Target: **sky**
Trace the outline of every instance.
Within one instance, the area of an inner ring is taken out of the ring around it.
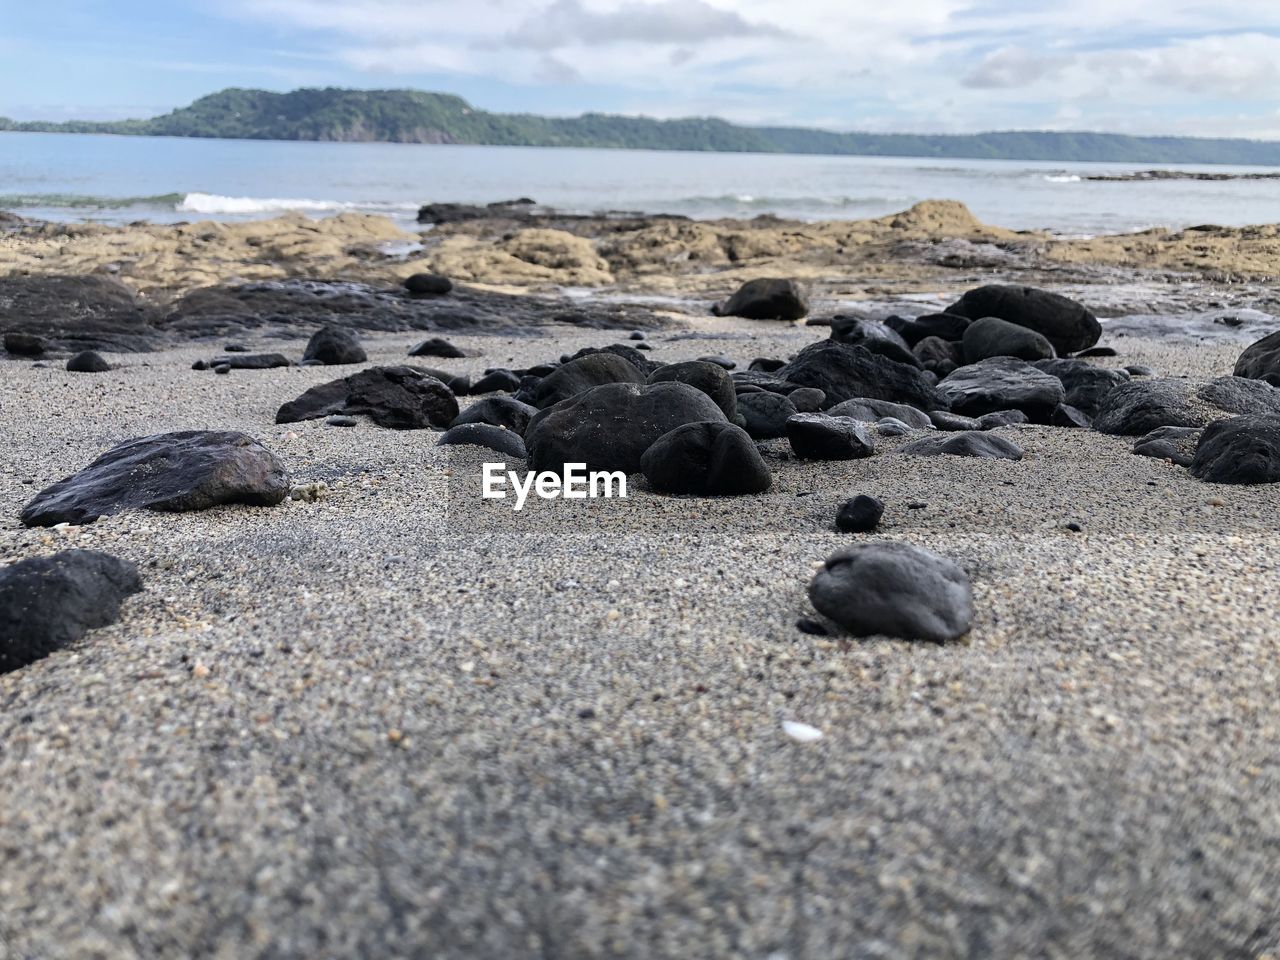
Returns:
[[[456,93],[485,110],[570,115],[592,111],[661,117],[720,116],[734,121],[872,131],[967,132],[1002,129],[1048,129],[1280,139],[1280,0],[1221,0],[1212,4],[1168,0],[151,0],[0,1],[0,115],[21,119],[112,119],[153,116],[230,85],[285,90],[303,86],[422,89]]]

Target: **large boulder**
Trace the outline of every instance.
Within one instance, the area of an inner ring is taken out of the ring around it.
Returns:
[[[4,333],[3,344],[6,352],[13,356],[35,358],[43,356],[47,350],[48,344],[44,338],[34,334],[18,332]]]
[[[644,373],[629,361],[611,352],[600,351],[572,359],[541,379],[529,394],[529,401],[533,406],[543,409],[597,386],[614,383],[644,383],[646,378]]]
[[[881,635],[938,642],[958,638],[969,631],[973,618],[972,590],[969,577],[952,561],[920,547],[894,541],[878,541],[848,546],[831,555],[815,576],[808,590],[814,608],[858,636]]]
[[[59,523],[84,524],[105,516],[131,510],[192,511],[229,503],[270,506],[283,502],[291,487],[289,473],[276,455],[246,434],[232,431],[184,431],[137,438],[113,447],[82,470],[41,491],[21,512],[21,521],[28,526],[52,526]]]
[[[988,358],[1006,356],[1028,361],[1044,360],[1055,357],[1054,347],[1045,337],[1033,330],[995,317],[985,317],[975,321],[966,328],[961,340],[965,362],[971,364]]]
[[[1058,294],[1029,286],[1011,285],[987,285],[967,292],[945,311],[976,321],[988,317],[995,317],[1041,333],[1059,354],[1074,353],[1095,345],[1101,335],[1101,326],[1095,316],[1080,303]]]
[[[1238,359],[1233,372],[1235,376],[1265,381],[1276,387],[1280,387],[1280,330],[1255,342],[1245,349]]]
[[[162,341],[153,325],[153,308],[140,301],[130,289],[118,280],[104,275],[14,275],[0,278],[0,334],[18,332],[37,336],[52,348],[77,352],[88,349],[124,352],[155,349]]]
[[[799,412],[789,396],[763,391],[738,394],[736,402],[737,411],[746,430],[751,437],[757,440],[777,439],[786,435],[788,420]]]
[[[303,362],[322,365],[342,365],[360,363],[367,361],[367,354],[355,334],[350,331],[331,325],[325,325],[313,334],[304,351]]]
[[[746,282],[727,300],[714,306],[713,311],[718,316],[737,316],[749,319],[794,321],[803,318],[808,312],[807,299],[796,281],[788,279],[761,278]]]
[[[337,414],[369,416],[377,425],[397,429],[447,428],[459,413],[456,397],[448,386],[420,369],[409,366],[372,367],[350,376],[313,387],[280,408],[276,416],[276,423],[298,422]]]
[[[882,322],[844,315],[837,315],[831,319],[831,339],[844,344],[861,346],[870,351],[911,366],[919,366],[920,362],[902,336]]]
[[[722,410],[708,395],[687,384],[673,381],[653,384],[612,383],[594,387],[540,411],[531,421],[525,435],[530,470],[562,472],[565,463],[584,463],[588,471],[620,471],[632,473],[641,469],[642,454],[659,438],[682,424],[704,421],[726,421]]]
[[[723,366],[707,361],[695,360],[667,364],[650,373],[647,379],[648,384],[673,381],[685,383],[705,393],[715,401],[730,421],[737,416],[737,405],[734,382]]]
[[[49,557],[25,559],[0,570],[0,675],[21,668],[81,638],[87,631],[111,624],[118,619],[121,603],[127,597],[142,590],[142,582],[134,564],[100,552],[79,549],[65,551]]]
[[[1061,381],[1021,360],[1005,357],[997,357],[959,368],[938,383],[937,390],[953,412],[972,417],[979,417],[988,413],[1010,409],[1023,411],[1032,421],[1047,422],[1056,407],[1065,401],[1065,391]]]
[[[924,410],[945,409],[947,404],[924,373],[917,368],[896,362],[859,346],[846,345],[830,340],[823,340],[804,348],[774,376],[798,386],[815,387],[824,391],[830,403],[838,403],[855,398],[886,400],[911,406]]]
[[[1114,388],[1129,381],[1130,377],[1125,371],[1097,367],[1082,360],[1070,358],[1037,360],[1033,364],[1036,368],[1057,377],[1062,383],[1066,394],[1065,403],[1083,411],[1091,417],[1096,415],[1101,400]]]
[[[1227,414],[1262,416],[1280,416],[1280,390],[1263,381],[1225,375],[1198,386],[1185,380],[1165,379],[1144,379],[1119,385],[1102,397],[1093,425],[1096,430],[1105,434],[1143,436],[1160,427],[1200,427]]]
[[[1213,422],[1208,425],[1201,436],[1190,466],[1191,474],[1202,481],[1230,484],[1256,484],[1280,482],[1280,416],[1240,416]]]
[[[739,495],[765,492],[771,487],[772,477],[754,442],[742,428],[724,421],[688,422],[659,437],[642,455],[640,465],[645,477],[655,490],[675,494],[714,495]]]

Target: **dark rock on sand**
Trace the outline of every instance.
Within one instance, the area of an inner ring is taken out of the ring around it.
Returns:
[[[1234,368],[1234,376],[1253,379],[1265,381],[1276,387],[1280,387],[1280,330],[1253,343],[1242,352]]]
[[[958,343],[931,336],[919,341],[913,348],[913,352],[922,367],[944,377],[965,363],[964,347]]]
[[[1205,418],[1192,406],[1190,385],[1184,381],[1167,379],[1154,379],[1127,383],[1118,386],[1101,399],[1093,424],[1095,429],[1105,434],[1142,436],[1162,426],[1197,427],[1205,425]]]
[[[697,358],[698,361],[711,363],[716,365],[727,371],[735,369],[737,365],[736,361],[724,355],[709,355]]]
[[[1155,377],[1155,370],[1148,365],[1133,364],[1135,365],[1128,365],[1123,368],[1124,371],[1134,377]]]
[[[1266,381],[1233,376],[1221,376],[1199,387],[1196,392],[1197,397],[1219,409],[1231,413],[1265,416],[1280,416],[1280,389],[1272,386]]]
[[[562,472],[564,463],[586,463],[586,470],[637,472],[643,453],[659,438],[684,423],[725,420],[720,407],[704,393],[682,382],[665,382],[650,385],[623,381],[594,387],[540,411],[531,421],[525,435],[529,469]]]
[[[1059,405],[1050,416],[1049,425],[1066,428],[1079,428],[1086,429],[1091,426],[1091,419],[1085,412],[1069,404],[1064,403]]]
[[[320,418],[334,414],[363,415],[370,417],[376,425],[396,429],[446,428],[459,413],[456,398],[447,385],[419,369],[409,366],[385,366],[369,368],[345,378],[312,387],[296,399],[282,406],[276,416],[276,423],[288,423]]]
[[[1003,437],[989,432],[975,431],[963,431],[926,436],[900,447],[900,453],[913,456],[936,456],[945,455],[986,459],[1021,460],[1023,455],[1021,448]]]
[[[410,294],[429,296],[443,296],[453,291],[453,284],[450,279],[442,275],[427,273],[415,273],[406,278],[403,282],[404,287]]]
[[[228,369],[257,370],[292,366],[290,360],[280,353],[269,353],[267,354],[236,354],[216,357],[206,362],[208,368],[216,370],[220,367]],[[198,368],[193,365],[193,370]]]
[[[937,430],[951,432],[982,429],[980,421],[974,418],[964,416],[946,411],[929,411],[929,419]]]
[[[114,623],[119,617],[121,603],[127,597],[142,590],[142,583],[136,567],[131,563],[100,552],[85,550],[68,550],[49,557],[25,559],[0,570],[0,675],[26,666],[79,639],[88,631]]]
[[[1077,352],[1074,357],[1081,358],[1108,358],[1118,356],[1118,352],[1115,348],[1108,346],[1096,346]]]
[[[5,334],[3,340],[5,350],[13,356],[32,357],[38,357],[43,356],[47,348],[47,343],[42,337],[31,334],[14,332]]]
[[[1045,359],[1032,364],[1036,368],[1057,378],[1062,382],[1065,392],[1064,402],[1083,411],[1090,416],[1095,415],[1103,397],[1116,387],[1129,381],[1129,376],[1123,371],[1102,368],[1074,358]]]
[[[762,278],[746,282],[727,300],[715,306],[712,311],[719,316],[737,316],[749,319],[794,321],[803,318],[808,312],[807,300],[795,280]]]
[[[967,292],[954,304],[947,308],[946,312],[970,318],[975,321],[988,317],[994,317],[1041,333],[1060,355],[1074,353],[1095,345],[1101,335],[1101,327],[1096,317],[1080,303],[1055,293],[1028,286],[1006,285],[987,285]]]
[[[910,425],[894,417],[884,417],[874,422],[873,429],[877,435],[887,437],[899,437],[911,434],[915,430]]]
[[[919,366],[920,362],[900,334],[880,322],[847,315],[837,315],[831,319],[831,339],[844,344],[861,346],[870,351],[911,366]]]
[[[529,421],[537,412],[537,408],[512,398],[504,397],[488,397],[472,404],[458,414],[449,426],[454,427],[466,424],[481,423],[502,427],[519,434],[523,436],[527,429]]]
[[[1044,336],[1029,328],[994,317],[986,317],[975,320],[965,331],[961,340],[966,363],[971,364],[994,357],[1012,357],[1031,362],[1055,357],[1054,347]]]
[[[357,338],[352,332],[330,325],[326,325],[312,335],[304,351],[303,362],[324,365],[342,365],[360,363],[367,361],[367,354]]]
[[[759,357],[752,360],[747,368],[752,371],[759,371],[765,373],[771,373],[776,371],[785,365],[787,361],[776,358],[771,358]]]
[[[662,363],[652,360],[642,354],[637,348],[624,344],[615,344],[602,347],[586,347],[579,350],[575,354],[562,356],[560,360],[561,365],[586,356],[606,353],[618,356],[632,364],[639,371],[646,376],[663,365]]]
[[[927,429],[932,426],[931,415],[917,408],[887,401],[864,398],[853,398],[830,407],[827,411],[830,415],[850,417],[867,422],[875,422],[887,417],[896,419],[913,428]]]
[[[845,532],[856,533],[870,532],[877,527],[884,513],[884,503],[877,498],[867,495],[859,495],[844,502],[838,511],[835,522],[838,529]]]
[[[857,459],[871,455],[874,451],[874,441],[865,423],[852,417],[834,416],[822,413],[797,413],[788,419],[785,424],[786,434],[795,455],[802,459],[833,461]]]
[[[1197,445],[1190,469],[1191,475],[1203,481],[1230,484],[1256,484],[1280,482],[1280,416],[1240,416],[1213,422],[1206,427]]]
[[[110,449],[87,467],[41,491],[22,511],[21,522],[29,526],[50,526],[64,522],[83,525],[104,516],[131,510],[194,511],[232,502],[269,507],[282,502],[290,491],[290,477],[284,465],[271,451],[243,433],[231,431],[184,431],[154,435],[131,440]]]
[[[330,426],[344,428],[352,428],[358,426],[358,420],[353,417],[342,415],[334,415],[326,418],[325,423]]]
[[[1020,424],[1028,422],[1028,416],[1020,410],[999,410],[983,415],[977,419],[977,429],[987,431]]]
[[[486,373],[471,385],[469,391],[471,395],[479,395],[497,392],[513,392],[521,388],[522,381],[520,377],[512,371],[505,369],[497,369]]]
[[[94,351],[83,351],[73,356],[67,361],[66,370],[70,372],[98,373],[103,372],[108,372],[112,369],[110,365],[101,355]]]
[[[751,390],[761,390],[780,394],[786,396],[798,389],[801,385],[789,381],[775,373],[769,373],[748,370],[750,371],[737,371],[729,375],[734,383],[736,392],[741,393]]]
[[[1187,467],[1191,465],[1202,430],[1196,427],[1183,427],[1170,426],[1157,428],[1139,439],[1133,447],[1133,454],[1171,461],[1179,466]]]
[[[855,398],[879,399],[913,406],[924,410],[946,408],[948,404],[920,370],[871,352],[862,347],[845,345],[832,340],[823,340],[804,348],[776,375],[799,386],[813,387],[824,390],[829,402],[836,403]]]
[[[885,321],[898,332],[909,346],[914,347],[927,338],[936,338],[946,341],[956,342],[961,340],[965,331],[972,321],[969,317],[947,312],[919,316],[915,319],[903,320],[896,324]]]
[[[445,358],[458,358],[467,357],[467,353],[443,338],[434,337],[423,341],[414,346],[409,352],[410,357],[419,357],[423,356]]]
[[[972,588],[968,576],[952,561],[920,547],[890,540],[851,545],[832,554],[810,584],[809,597],[817,610],[857,636],[884,635],[901,638],[937,641],[952,640],[969,632],[973,618]]]
[[[740,393],[737,397],[737,411],[743,421],[746,430],[751,437],[758,440],[774,439],[786,436],[788,420],[798,412],[788,396],[762,391],[749,393]]]
[[[503,427],[485,423],[466,423],[450,427],[440,437],[436,445],[471,445],[485,447],[515,459],[523,459],[527,456],[525,443],[521,435]]]
[[[705,360],[693,360],[663,365],[648,375],[648,384],[671,381],[686,383],[702,391],[715,401],[731,422],[737,415],[737,403],[734,382],[723,367]]]
[[[826,407],[826,396],[824,391],[815,388],[803,387],[792,391],[786,395],[798,412],[818,412]]]
[[[543,409],[597,386],[613,383],[644,383],[646,377],[633,363],[611,352],[601,351],[571,359],[539,382],[528,399],[535,407]],[[723,371],[716,369],[723,376]]]
[[[755,444],[746,432],[732,423],[711,421],[686,423],[659,437],[642,455],[640,465],[646,478],[655,490],[668,493],[703,495],[741,495],[765,492],[771,487],[772,477]]]
[[[55,276],[0,276],[0,333],[20,332],[40,335],[51,347],[77,352],[88,349],[116,352],[128,352],[155,349],[163,340],[153,326],[155,318],[152,308],[141,304],[131,290],[119,281],[103,276]]]
[[[936,389],[948,402],[953,412],[975,417],[990,412],[1007,409],[1022,410],[1032,421],[1045,422],[1057,406],[1065,400],[1065,390],[1058,379],[1021,360],[1004,357],[996,357],[960,368],[939,382]]]

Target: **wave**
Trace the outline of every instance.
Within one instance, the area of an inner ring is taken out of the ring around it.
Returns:
[[[184,194],[178,193],[145,196],[115,197],[56,193],[52,194],[16,194],[0,195],[0,209],[39,208],[62,208],[115,210],[133,207],[153,207],[171,209],[184,198]]]
[[[673,201],[676,205],[698,207],[706,206],[715,207],[733,206],[766,209],[779,208],[815,207],[837,209],[912,202],[913,198],[906,196],[771,196],[758,196],[750,194],[726,194],[713,196],[692,196]],[[663,202],[651,201],[644,207],[657,209],[663,206]]]
[[[181,212],[217,215],[249,215],[263,213],[294,211],[318,213],[334,213],[354,211],[392,213],[401,212],[416,212],[419,205],[414,203],[337,201],[302,198],[265,198],[228,196],[198,192],[181,195],[174,209]]]
[[[1081,182],[1082,177],[1074,174],[1048,174],[1043,177],[1044,181],[1055,183],[1068,183]]]

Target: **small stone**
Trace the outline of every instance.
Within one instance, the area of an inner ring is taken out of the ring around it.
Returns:
[[[884,503],[877,498],[867,495],[858,495],[846,501],[839,509],[836,519],[836,527],[845,532],[862,533],[874,530],[882,518],[884,511]]]

